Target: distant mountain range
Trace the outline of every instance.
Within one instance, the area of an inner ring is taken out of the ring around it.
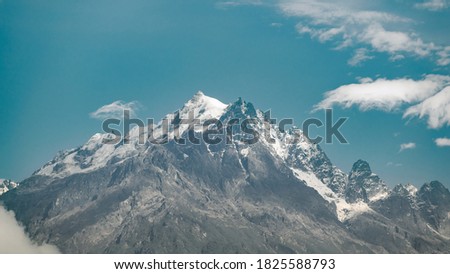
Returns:
[[[13,181],[12,181],[8,179],[0,179],[0,196],[5,193],[17,187],[19,185]]]
[[[450,193],[442,184],[436,181],[425,184],[419,189],[411,185],[398,185],[392,189],[372,171],[367,161],[358,160],[348,175],[336,167],[318,145],[312,142],[297,128],[284,130],[269,121],[265,113],[241,99],[227,105],[199,92],[178,111],[165,117],[173,122],[168,130],[164,132],[164,123],[157,124],[153,131],[154,136],[166,139],[166,144],[139,143],[140,129],[136,126],[125,139],[130,143],[105,144],[101,140],[111,137],[111,133],[96,134],[83,146],[60,153],[16,188],[0,182],[0,194],[8,190],[0,199],[6,208],[14,211],[18,220],[24,224],[32,239],[39,243],[52,243],[65,253],[446,253],[450,252]],[[201,131],[190,123],[195,120],[217,119],[224,126],[232,120],[252,119],[253,135],[264,135],[270,127],[270,139],[260,138],[254,145],[244,141],[250,133],[238,127],[231,134],[223,134],[223,142],[213,144],[203,141]],[[188,139],[196,135],[201,142],[180,144],[180,138]]]

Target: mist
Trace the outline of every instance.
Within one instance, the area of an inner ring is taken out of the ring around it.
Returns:
[[[51,254],[60,253],[57,247],[50,245],[46,244],[42,245],[38,245],[32,242],[25,232],[24,228],[16,221],[14,212],[8,211],[1,206],[0,207],[0,254]]]

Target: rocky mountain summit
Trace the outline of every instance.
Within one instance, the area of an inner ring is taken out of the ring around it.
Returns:
[[[7,179],[0,179],[0,196],[5,193],[17,187],[18,185],[17,183],[11,180]]]

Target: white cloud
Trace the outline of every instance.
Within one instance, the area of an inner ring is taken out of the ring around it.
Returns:
[[[356,50],[354,55],[348,62],[348,64],[352,66],[356,66],[362,63],[367,60],[373,59],[373,56],[369,56],[368,54],[368,50],[365,48],[360,48]]]
[[[269,25],[272,27],[279,28],[283,26],[283,24],[282,23],[274,22]]]
[[[139,103],[135,101],[127,103],[122,101],[116,101],[112,103],[101,107],[94,112],[90,113],[90,117],[97,119],[102,120],[111,118],[122,119],[124,114],[124,110],[129,110],[130,112],[130,116],[136,116],[136,112],[139,108]]]
[[[405,31],[413,25],[411,19],[396,15],[392,13],[380,11],[375,11],[365,8],[364,2],[347,0],[348,1],[314,0],[280,0],[279,7],[285,15],[299,18],[300,23],[297,26],[297,31],[302,34],[307,34],[323,43],[332,40],[337,44],[337,49],[353,46],[364,47],[374,51],[387,53],[391,55],[391,60],[397,60],[405,57],[405,54],[418,57],[430,57],[436,60],[438,65],[444,66],[449,63],[448,58],[440,56],[445,54],[445,47],[436,45],[430,42],[425,42],[413,31]],[[356,55],[349,62],[350,65],[367,60]]]
[[[390,80],[383,78],[378,79],[373,81],[367,78],[363,78],[360,83],[344,85],[334,90],[329,91],[325,94],[325,98],[313,108],[316,110],[330,108],[335,105],[339,105],[345,108],[349,108],[355,105],[362,111],[377,109],[385,111],[392,111],[405,104],[410,104],[420,102],[435,94],[450,83],[450,76],[434,75],[428,75],[420,80],[416,80],[405,78]]]
[[[380,52],[386,52],[396,56],[398,53],[405,52],[421,57],[425,57],[431,53],[435,47],[433,43],[425,43],[419,38],[416,35],[398,31],[387,31],[380,22],[376,22],[370,24],[358,37],[360,41],[371,45],[376,50]]]
[[[224,1],[216,3],[216,7],[220,8],[224,8],[224,9],[232,7],[236,7],[248,5],[261,5],[263,4],[262,0],[238,0],[236,1]]]
[[[449,146],[450,146],[450,138],[437,138],[435,141],[436,145],[440,147]]]
[[[437,54],[439,58],[438,61],[437,61],[440,66],[446,66],[450,64],[450,46],[448,46],[440,50]]]
[[[411,117],[418,116],[419,118],[423,118],[427,117],[427,123],[429,127],[435,129],[440,128],[446,125],[450,125],[450,86],[447,86],[441,91],[433,96],[414,106],[408,108],[404,113],[404,117]]]
[[[404,151],[405,150],[415,149],[416,148],[416,144],[412,142],[408,143],[405,143],[400,145],[400,152]]]
[[[389,162],[385,164],[387,165],[385,166],[396,167],[400,167],[404,165],[400,163]]]
[[[449,4],[447,0],[429,0],[421,3],[417,3],[414,5],[416,8],[429,10],[432,11],[436,11],[448,8],[449,6]]]
[[[37,245],[32,242],[25,233],[23,228],[17,222],[15,218],[14,213],[10,211],[6,211],[3,207],[0,206],[0,254],[16,254],[18,253],[27,254],[46,253],[44,254],[55,253],[59,253],[58,249],[51,245]]]

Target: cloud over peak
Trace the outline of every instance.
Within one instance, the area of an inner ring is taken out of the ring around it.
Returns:
[[[90,117],[101,120],[112,118],[119,119],[123,118],[124,112],[126,110],[130,111],[130,116],[136,116],[136,111],[140,108],[140,104],[136,101],[128,102],[129,103],[122,101],[115,101],[115,102],[103,106],[98,109],[94,112],[90,113]]]

